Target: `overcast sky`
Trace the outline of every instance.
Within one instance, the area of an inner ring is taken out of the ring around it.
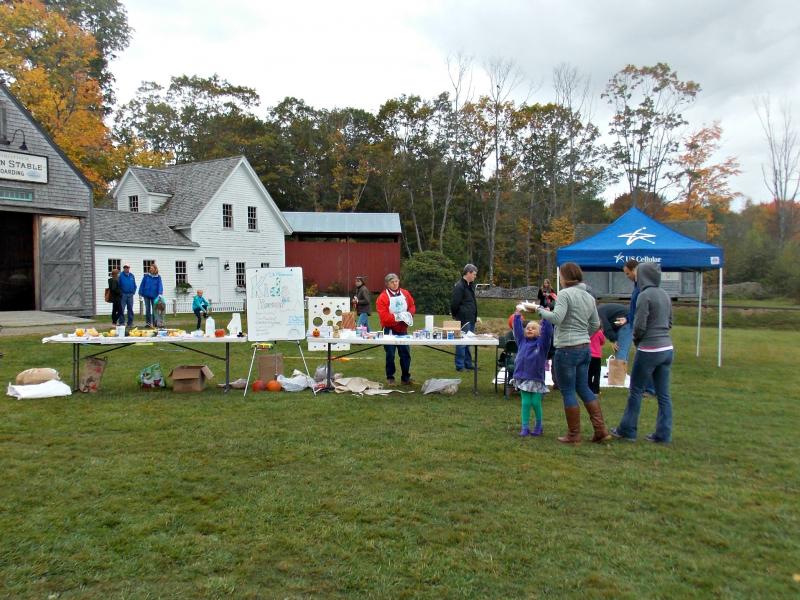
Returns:
[[[495,58],[514,60],[525,80],[517,89],[516,101],[545,102],[552,99],[552,69],[565,62],[590,79],[594,93],[594,122],[606,132],[609,113],[600,93],[611,76],[629,63],[640,67],[666,61],[682,80],[693,80],[703,87],[695,104],[683,113],[693,129],[719,121],[723,129],[721,158],[735,156],[744,172],[732,181],[733,189],[758,202],[769,199],[760,172],[766,157],[766,145],[753,102],[768,93],[777,109],[778,101],[788,101],[800,128],[800,4],[795,0],[561,0],[480,0],[407,0],[389,3],[378,0],[295,0],[291,3],[258,0],[123,0],[134,31],[130,47],[112,64],[120,103],[131,99],[142,80],[168,85],[171,75],[219,75],[234,84],[255,88],[263,102],[258,116],[288,95],[301,98],[316,108],[352,106],[375,111],[385,100],[405,93],[431,97],[450,88],[446,59],[460,53],[474,57],[474,93],[487,93],[480,67]]]

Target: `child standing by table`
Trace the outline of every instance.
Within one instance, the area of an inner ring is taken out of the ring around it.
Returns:
[[[545,383],[545,365],[553,334],[553,325],[547,321],[530,321],[522,322],[521,305],[514,315],[513,324],[514,337],[517,344],[517,354],[514,367],[514,385],[520,391],[521,399],[521,437],[542,435],[543,431],[542,412],[542,400],[543,394],[549,391]],[[533,431],[529,427],[531,407],[534,411],[536,422]]]
[[[591,357],[588,372],[588,386],[593,393],[598,394],[600,390],[601,367],[602,347],[605,342],[605,335],[601,326],[590,338],[590,353]]]

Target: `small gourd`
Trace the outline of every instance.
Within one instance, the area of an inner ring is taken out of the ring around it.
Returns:
[[[263,391],[266,389],[266,385],[264,381],[262,380],[257,380],[253,382],[252,387],[252,391],[254,392],[258,392]]]
[[[278,381],[273,379],[266,383],[266,390],[272,392],[279,392],[283,389],[281,385]]]

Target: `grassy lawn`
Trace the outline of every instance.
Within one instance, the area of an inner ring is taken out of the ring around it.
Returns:
[[[469,379],[456,396],[392,395],[378,398],[300,393],[223,394],[216,389],[189,395],[138,392],[134,378],[140,368],[158,360],[167,373],[176,364],[196,363],[202,357],[172,347],[150,346],[111,353],[101,393],[43,400],[0,399],[0,598],[193,598],[350,597],[755,598],[798,597],[800,590],[792,575],[800,572],[800,454],[796,330],[726,329],[723,369],[716,369],[716,335],[704,335],[701,358],[694,357],[694,328],[681,325],[674,330],[678,358],[673,370],[674,442],[669,448],[641,442],[563,447],[554,440],[565,428],[558,392],[545,398],[545,438],[519,440],[519,401],[494,394],[488,371],[481,374],[480,395],[473,397]],[[68,378],[71,356],[69,347],[41,345],[39,335],[0,338],[2,382],[30,366],[53,366]],[[451,356],[424,349],[412,350],[414,379],[454,375]],[[384,354],[378,349],[337,364],[337,371],[382,380]],[[608,422],[615,425],[624,409],[625,393],[610,389],[601,398]],[[233,377],[245,376],[250,357],[248,347],[235,347]],[[289,370],[302,364],[294,344],[279,344]],[[640,432],[651,431],[655,413],[653,399],[645,401]],[[223,375],[222,363],[208,360],[219,382]],[[493,363],[494,352],[483,350],[481,364]],[[323,361],[321,352],[309,361],[312,369]]]

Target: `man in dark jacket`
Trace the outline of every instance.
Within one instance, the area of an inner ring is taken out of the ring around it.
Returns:
[[[474,332],[478,314],[474,280],[477,275],[477,267],[473,264],[466,264],[463,270],[462,277],[454,286],[451,303],[451,314],[453,318],[460,320],[462,332]],[[455,365],[457,372],[465,369],[473,370],[474,366],[468,347],[464,346],[457,346],[455,354]]]

